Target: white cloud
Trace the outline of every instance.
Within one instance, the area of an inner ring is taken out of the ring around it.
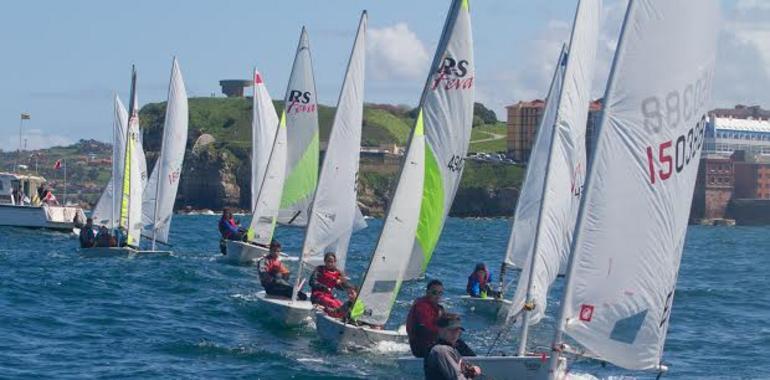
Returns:
[[[407,24],[402,22],[395,25],[382,28],[371,28],[368,32],[367,51],[368,55],[367,60],[369,67],[366,71],[378,80],[401,79],[421,79],[426,73],[429,62],[429,52],[413,31],[409,30]]]
[[[24,140],[26,140],[26,150],[32,150],[46,148],[54,146],[64,146],[69,145],[75,142],[75,140],[65,136],[47,133],[40,129],[25,129],[23,132],[23,139],[22,144],[24,144]],[[19,138],[17,134],[9,134],[11,135],[6,135],[4,139],[0,140],[0,149],[7,151],[13,151],[17,150],[19,143]]]

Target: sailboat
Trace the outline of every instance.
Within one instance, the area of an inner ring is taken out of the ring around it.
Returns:
[[[285,225],[296,226],[305,226],[308,220],[309,208],[317,185],[319,164],[319,132],[317,99],[308,34],[303,26],[284,101],[284,105],[288,137],[288,144],[285,180],[281,201],[281,210],[278,222]]]
[[[188,103],[185,87],[176,57],[172,62],[172,67],[167,100],[163,134],[160,153],[148,182],[143,192],[142,210],[143,214],[143,235],[151,240],[151,250],[156,250],[156,241],[167,245],[174,205],[182,170],[188,131]]]
[[[715,67],[720,4],[714,0],[631,0],[627,9],[605,95],[605,106],[578,216],[563,296],[552,347],[552,364],[567,353],[593,357],[629,370],[666,371],[662,358],[702,147]],[[570,347],[565,341],[565,334],[579,344],[581,349]],[[550,378],[559,378],[557,371],[550,371]]]
[[[338,268],[344,269],[350,237],[356,227],[357,195],[356,191],[362,129],[365,61],[365,37],[367,21],[367,15],[364,10],[360,20],[340,94],[318,183],[310,208],[310,212],[293,293],[291,299],[269,297],[263,292],[259,292],[258,299],[271,314],[285,325],[292,326],[309,321],[312,314],[313,306],[309,300],[302,301],[297,299],[297,294],[305,281],[305,268],[311,269],[323,262],[323,255],[327,252],[336,252]]]
[[[252,121],[252,159],[251,210],[255,212],[262,188],[265,181],[272,152],[276,143],[280,145],[279,149],[285,150],[274,154],[284,158],[275,158],[283,163],[276,162],[273,176],[266,185],[278,189],[282,189],[285,172],[286,138],[277,142],[276,137],[279,121],[277,114],[261,73],[255,68],[254,73],[254,87]],[[265,237],[259,242],[260,246],[252,244],[244,244],[237,242],[225,241],[223,261],[232,264],[250,264],[262,257],[267,253],[266,247],[269,243],[272,236],[272,231],[265,241]],[[270,201],[268,209],[273,210],[277,209],[280,198],[278,198],[273,205]],[[251,225],[255,227],[258,220],[255,213]],[[273,222],[271,217],[269,223],[272,229]],[[280,183],[274,181],[280,176]],[[250,243],[257,243],[250,239]]]
[[[361,285],[359,295],[347,319],[350,323],[319,314],[316,320],[317,330],[322,339],[339,348],[351,348],[370,347],[381,342],[407,342],[406,334],[399,330],[374,329],[367,326],[384,326],[388,320],[409,264],[415,237],[419,232],[423,207],[437,212],[435,221],[443,218],[444,197],[452,198],[455,190],[444,181],[448,178],[451,186],[454,180],[443,176],[440,162],[450,162],[452,177],[459,177],[468,140],[463,138],[466,125],[470,128],[472,115],[474,66],[468,0],[454,0],[451,5],[422,95],[415,124],[411,134],[398,178],[378,241]],[[431,129],[435,135],[440,135],[445,144],[431,145],[428,134]],[[427,203],[424,191],[432,191],[437,203]]]
[[[142,251],[139,246],[141,237],[142,223],[142,198],[143,188],[142,169],[147,167],[139,161],[144,159],[141,144],[138,117],[136,90],[136,70],[132,66],[131,99],[129,110],[129,116],[127,124],[122,172],[121,176],[122,182],[119,187],[120,193],[120,206],[117,225],[119,230],[124,237],[125,246],[119,247],[98,247],[81,249],[81,254],[85,256],[95,256],[133,255],[141,253],[171,254],[167,251]]]
[[[105,226],[111,230],[117,228],[118,219],[117,215],[120,207],[120,198],[117,184],[122,184],[122,170],[125,153],[126,128],[128,117],[127,111],[116,93],[114,99],[113,147],[112,164],[112,174],[95,207],[92,216],[95,225]]]

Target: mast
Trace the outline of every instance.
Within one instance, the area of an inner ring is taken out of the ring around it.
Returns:
[[[579,209],[566,272],[564,291],[559,310],[554,338],[551,347],[551,356],[549,362],[549,379],[554,380],[560,357],[563,350],[563,338],[566,325],[566,314],[567,302],[572,292],[572,284],[575,260],[575,250],[581,237],[580,233],[587,202],[591,195],[590,186],[585,186]],[[610,96],[615,85],[615,78],[616,68],[620,65],[625,45],[624,35],[626,31],[627,23],[632,13],[635,9],[636,0],[630,0],[623,21],[616,51],[604,96],[604,104],[611,104]],[[597,141],[594,146],[598,146],[604,135],[601,133],[607,122],[607,112],[602,112],[601,119],[596,131]],[[585,184],[590,184],[594,173],[595,164],[591,166],[587,172]],[[592,158],[591,162],[595,162],[595,157],[598,149],[594,148],[590,153]]]

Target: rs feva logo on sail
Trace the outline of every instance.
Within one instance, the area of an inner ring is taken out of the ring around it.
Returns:
[[[431,90],[435,90],[442,88],[447,91],[452,90],[466,90],[473,87],[473,75],[468,76],[470,63],[465,59],[456,59],[449,56],[445,56],[432,81]]]
[[[306,91],[290,90],[288,102],[286,109],[288,114],[307,113],[316,112],[316,104],[311,102],[312,97],[312,93],[310,91]]]

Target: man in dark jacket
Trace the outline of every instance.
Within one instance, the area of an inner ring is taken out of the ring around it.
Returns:
[[[95,236],[93,225],[93,219],[88,217],[85,225],[81,227],[79,238],[81,248],[90,248],[94,246],[96,241]]]
[[[411,351],[414,356],[422,358],[426,356],[432,347],[437,341],[439,329],[436,323],[440,317],[444,312],[443,306],[439,303],[444,290],[442,282],[436,279],[429,281],[426,290],[426,295],[415,300],[411,308],[407,317],[406,327]],[[457,349],[465,356],[475,356],[475,353],[461,340],[457,340]]]
[[[462,327],[459,315],[450,313],[446,313],[440,317],[436,324],[439,330],[438,339],[423,362],[424,372],[426,380],[458,380],[471,379],[481,375],[481,369],[478,367],[464,361],[462,355],[455,347],[464,328]]]

